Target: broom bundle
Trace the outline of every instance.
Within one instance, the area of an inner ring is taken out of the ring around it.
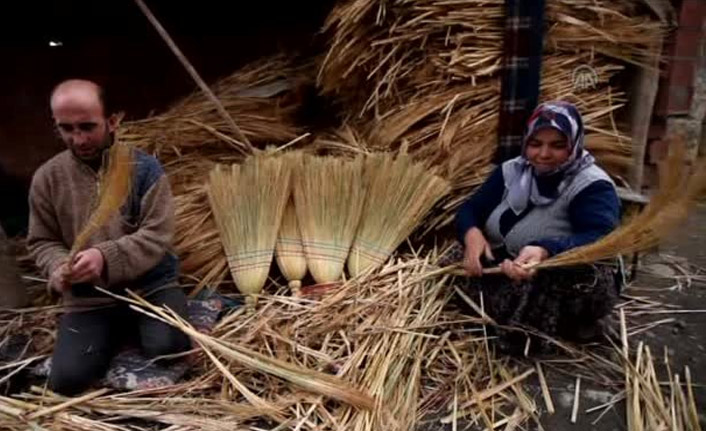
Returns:
[[[322,157],[305,156],[295,177],[294,194],[294,201],[305,252],[308,269],[317,283],[327,283],[339,280],[357,229],[365,198],[363,184],[363,158],[345,159],[326,156]]]
[[[242,165],[216,166],[209,175],[208,194],[209,200],[227,259],[228,266],[239,291],[247,296],[248,302],[252,304],[266,282],[272,258],[278,230],[290,192],[290,167],[279,157],[257,155],[247,159]]]
[[[92,235],[108,222],[112,217],[116,215],[120,208],[125,202],[130,192],[134,167],[134,157],[132,148],[124,143],[116,142],[110,148],[108,152],[107,163],[100,182],[96,204],[86,223],[77,236],[72,245],[69,255],[69,263],[73,262],[76,255],[87,243]]]
[[[366,160],[367,189],[364,209],[347,262],[350,275],[356,276],[368,270],[377,268],[383,264],[397,247],[420,225],[424,217],[431,209],[449,190],[448,182],[433,173],[424,163],[417,163],[405,152],[401,152],[395,157],[391,154],[370,155]]]
[[[690,176],[684,167],[685,149],[683,138],[679,137],[673,143],[671,152],[661,169],[659,189],[642,212],[597,242],[562,253],[541,263],[537,268],[544,268],[589,263],[620,255],[633,253],[649,249],[657,245],[678,227],[682,224],[699,198],[703,197],[706,190],[706,160],[699,161],[693,168],[693,172]]]

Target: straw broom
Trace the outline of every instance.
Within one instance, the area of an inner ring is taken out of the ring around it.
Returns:
[[[87,243],[93,234],[110,220],[118,211],[129,195],[131,186],[133,169],[133,151],[128,145],[115,142],[110,148],[108,154],[107,167],[103,174],[98,193],[97,204],[84,226],[77,236],[71,248],[69,255],[69,263],[73,262],[77,254]]]
[[[290,191],[290,170],[280,157],[254,156],[245,161],[242,165],[235,164],[228,166],[219,165],[210,172],[208,188],[209,200],[220,235],[231,273],[239,291],[244,294],[249,305],[253,306],[259,293],[266,282],[273,254],[278,229]]]
[[[677,142],[667,161],[660,177],[661,188],[645,209],[630,221],[595,243],[574,249],[542,262],[537,268],[568,266],[593,262],[623,254],[635,253],[655,246],[684,222],[696,202],[706,191],[706,160],[699,161],[694,167],[694,172],[688,179],[683,164],[685,151],[683,142]]]
[[[308,269],[317,283],[328,283],[336,281],[341,277],[346,259],[357,229],[364,202],[363,173],[363,157],[358,157],[351,160],[341,158],[305,156],[303,160],[302,168],[295,181],[294,196],[297,219],[299,220]]]
[[[289,281],[288,285],[294,295],[300,295],[301,281],[307,273],[306,259],[300,231],[293,199],[290,199],[284,212],[275,248],[275,258],[280,269],[285,278]]]
[[[350,275],[356,276],[365,271],[377,268],[382,265],[406,237],[418,226],[429,211],[450,189],[448,182],[437,176],[424,163],[417,163],[405,152],[400,152],[395,159],[391,154],[369,156],[366,162],[366,174],[370,177],[365,206],[347,264]]]

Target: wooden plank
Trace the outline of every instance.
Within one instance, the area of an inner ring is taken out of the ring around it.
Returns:
[[[630,184],[633,189],[639,192],[643,184],[644,170],[644,164],[649,130],[654,106],[659,85],[659,61],[661,57],[662,43],[661,37],[653,48],[656,53],[661,53],[656,56],[649,68],[639,68],[636,83],[631,101],[632,111],[630,116],[631,134],[633,149],[633,164],[630,176]]]

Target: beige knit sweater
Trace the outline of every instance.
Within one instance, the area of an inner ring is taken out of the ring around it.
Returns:
[[[172,282],[176,279],[177,261],[171,252],[174,223],[174,206],[169,184],[157,160],[137,150],[131,196],[119,213],[89,239],[88,247],[95,247],[103,254],[105,262],[103,285],[111,289],[123,287],[139,290],[147,283],[152,288]],[[30,212],[28,247],[37,264],[47,276],[68,259],[69,250],[76,237],[86,222],[96,202],[100,175],[66,149],[40,167],[33,177],[29,196]],[[71,292],[67,292],[66,299],[71,299]]]

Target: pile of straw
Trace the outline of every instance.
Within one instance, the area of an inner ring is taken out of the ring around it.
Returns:
[[[0,425],[1,429],[144,430],[167,426],[206,430],[263,429],[338,430],[405,430],[449,424],[455,430],[472,424],[485,429],[531,427],[551,399],[551,392],[528,391],[527,384],[537,376],[543,383],[545,374],[568,373],[616,392],[615,401],[608,405],[583,407],[580,414],[606,411],[618,401],[627,381],[629,408],[637,404],[644,424],[663,424],[665,412],[686,430],[695,430],[693,419],[695,410],[689,373],[683,389],[676,378],[660,390],[647,349],[629,350],[625,341],[617,357],[636,358],[617,363],[611,349],[578,350],[557,340],[550,340],[569,356],[562,361],[511,360],[496,355],[487,329],[492,322],[482,314],[475,316],[463,315],[447,304],[457,284],[453,278],[436,272],[434,251],[424,256],[414,254],[389,263],[379,272],[367,274],[314,296],[290,298],[285,287],[267,286],[266,291],[275,293],[260,296],[258,309],[253,313],[242,307],[229,312],[208,335],[198,333],[172,313],[132,300],[136,307],[187,331],[199,348],[189,380],[172,386],[119,393],[102,388],[70,400],[38,386],[10,396],[0,396]],[[56,308],[44,307],[20,311],[0,310],[1,338],[18,332],[36,336],[26,356],[11,364],[0,364],[7,373],[33,365],[50,351]],[[665,311],[646,298],[628,296],[622,306],[624,339],[644,330],[644,324],[626,324],[641,315],[656,313],[662,320]]]

